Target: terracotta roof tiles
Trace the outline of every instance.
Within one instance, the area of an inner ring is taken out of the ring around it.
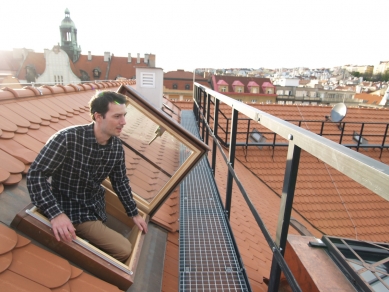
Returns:
[[[117,287],[107,283],[85,273],[81,270],[70,265],[69,262],[33,244],[26,238],[18,234],[13,230],[3,224],[0,224],[0,288],[5,291],[71,291],[65,289],[70,287],[75,291],[93,291],[110,291],[119,291]]]

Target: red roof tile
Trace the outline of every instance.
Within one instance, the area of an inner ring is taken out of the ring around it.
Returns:
[[[71,266],[69,262],[33,244],[26,238],[18,234],[13,230],[3,224],[0,224],[0,287],[5,291],[70,291],[69,287],[74,291],[119,291],[117,287],[100,280],[88,274],[77,268]]]

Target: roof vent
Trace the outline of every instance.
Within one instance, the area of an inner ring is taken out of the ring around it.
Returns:
[[[141,87],[154,88],[155,88],[155,73],[141,72]]]

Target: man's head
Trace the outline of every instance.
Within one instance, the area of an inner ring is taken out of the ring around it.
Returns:
[[[101,91],[103,92],[96,93],[91,99],[89,103],[90,111],[91,116],[94,121],[96,120],[95,116],[95,112],[99,114],[104,118],[109,109],[109,104],[112,103],[122,105],[120,104],[125,104],[126,100],[126,98],[124,95],[110,91]]]
[[[120,94],[114,92],[106,91],[105,92],[101,92],[92,97],[90,104],[90,112],[94,121],[94,132],[98,143],[104,145],[106,144],[109,139],[113,136],[119,136],[126,122],[125,115],[126,117],[126,97]]]

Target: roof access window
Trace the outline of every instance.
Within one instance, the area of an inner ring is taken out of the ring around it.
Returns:
[[[356,240],[336,237],[325,236],[321,239],[326,245],[331,253],[336,259],[341,266],[343,271],[349,279],[354,279],[354,284],[363,291],[389,291],[389,244]]]

